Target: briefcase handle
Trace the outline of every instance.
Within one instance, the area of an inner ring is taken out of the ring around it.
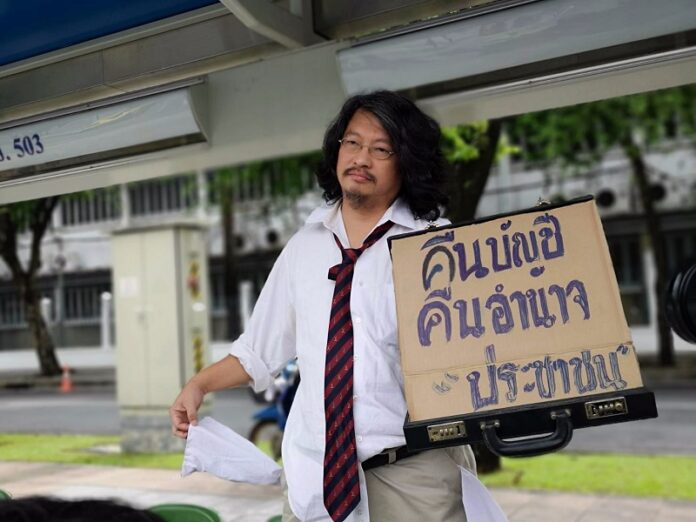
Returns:
[[[496,455],[506,457],[526,457],[539,455],[561,449],[569,443],[572,437],[573,428],[569,409],[551,411],[551,418],[556,421],[555,431],[545,436],[513,441],[505,441],[499,437],[496,430],[501,425],[497,419],[481,422],[481,427],[484,440],[488,448]]]

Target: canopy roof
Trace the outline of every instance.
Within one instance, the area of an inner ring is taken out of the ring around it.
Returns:
[[[4,2],[0,21],[11,30],[4,34],[0,64],[0,133],[9,129],[30,129],[35,122],[88,109],[95,103],[108,104],[202,82],[208,113],[207,141],[164,151],[151,151],[118,161],[70,168],[0,183],[0,204],[159,176],[294,154],[317,149],[326,126],[348,94],[384,87],[407,93],[445,125],[501,116],[696,82],[696,4],[691,0],[621,0],[613,3],[602,0],[360,0],[342,3],[329,0],[221,0],[143,0],[136,2],[55,0],[49,1]]]

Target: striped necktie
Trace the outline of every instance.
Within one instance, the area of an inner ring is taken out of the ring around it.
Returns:
[[[387,221],[372,231],[359,249],[344,249],[338,238],[334,235],[335,240],[342,253],[342,262],[330,268],[328,277],[336,282],[334,289],[328,333],[325,372],[325,408],[326,434],[323,483],[324,503],[329,514],[334,522],[342,521],[353,511],[360,501],[357,451],[355,438],[353,412],[353,327],[350,309],[351,288],[355,264],[362,253],[381,238],[393,225],[392,221]]]

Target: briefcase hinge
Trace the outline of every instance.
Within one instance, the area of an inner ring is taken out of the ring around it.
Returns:
[[[437,442],[461,438],[466,438],[466,431],[464,421],[457,421],[455,422],[445,423],[427,426],[427,429],[430,442]]]
[[[585,407],[586,416],[588,420],[609,417],[609,416],[624,415],[628,413],[627,403],[625,397],[617,397],[608,399],[586,402]]]

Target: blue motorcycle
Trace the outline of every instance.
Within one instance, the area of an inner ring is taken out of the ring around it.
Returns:
[[[284,368],[269,388],[265,392],[264,397],[268,405],[257,411],[253,416],[255,423],[249,433],[248,440],[277,460],[281,458],[282,437],[289,412],[300,381],[299,371],[296,361],[293,360]]]

